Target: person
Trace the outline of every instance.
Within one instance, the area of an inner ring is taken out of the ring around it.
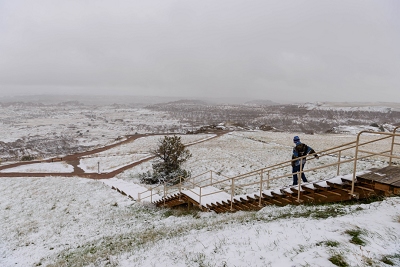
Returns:
[[[294,159],[310,154],[315,154],[314,157],[318,159],[319,157],[314,150],[309,146],[305,144],[301,143],[299,136],[294,136],[293,141],[295,143],[295,147],[293,148],[292,161],[293,184],[293,185],[297,185],[298,183],[298,176],[297,171],[298,173],[301,169],[303,171],[304,170],[304,166],[306,162],[306,158],[295,160]],[[304,173],[302,171],[301,175],[303,182],[308,182]]]

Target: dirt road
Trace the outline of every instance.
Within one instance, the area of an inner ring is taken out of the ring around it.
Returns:
[[[139,138],[149,136],[154,136],[158,135],[162,136],[167,135],[172,135],[169,133],[162,134],[139,134],[127,136],[127,139],[110,145],[84,152],[78,153],[60,158],[53,158],[41,161],[27,161],[19,162],[12,164],[0,166],[0,171],[3,170],[25,165],[47,162],[48,163],[57,161],[57,162],[61,161],[65,162],[74,167],[74,171],[69,173],[38,173],[16,172],[0,172],[0,177],[46,177],[50,176],[73,177],[80,177],[94,179],[107,179],[111,178],[124,171],[141,164],[154,158],[155,157],[149,157],[125,166],[111,172],[105,173],[90,173],[86,172],[80,168],[78,166],[81,158],[85,156],[92,155],[127,143],[132,142]],[[209,132],[217,135],[213,137],[196,143],[204,142],[222,136],[230,131],[217,130],[219,131]]]

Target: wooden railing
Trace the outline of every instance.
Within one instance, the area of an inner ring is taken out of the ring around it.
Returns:
[[[340,175],[341,166],[346,163],[353,164],[353,174],[351,195],[355,197],[354,190],[358,162],[372,157],[376,157],[380,160],[387,161],[388,165],[400,164],[400,153],[396,152],[396,146],[400,146],[400,142],[395,142],[400,138],[400,134],[396,133],[400,126],[394,129],[392,133],[383,132],[361,131],[357,136],[356,141],[347,143],[318,152],[319,158],[329,157],[338,158],[335,162],[329,163],[303,170],[302,168],[296,173],[292,173],[291,163],[295,160],[304,161],[307,157],[307,161],[314,159],[314,155],[308,155],[276,164],[270,166],[232,177],[228,177],[214,171],[208,171],[181,182],[174,186],[167,186],[167,184],[161,184],[137,195],[139,201],[150,198],[151,203],[155,192],[162,193],[164,201],[168,195],[188,190],[199,197],[198,202],[200,207],[202,207],[202,198],[214,194],[221,192],[225,192],[231,195],[231,208],[233,211],[233,202],[237,191],[245,192],[245,188],[251,187],[254,193],[259,193],[259,206],[262,207],[261,198],[264,189],[270,189],[271,183],[280,179],[286,178],[294,174],[298,174],[298,193],[297,200],[300,204],[301,186],[302,182],[301,175],[303,173],[319,171],[334,167],[336,171],[336,176]],[[375,145],[379,142],[387,142],[382,145],[388,149],[378,152],[367,147],[370,145]],[[208,186],[213,186],[219,190],[211,193],[201,193]],[[371,140],[364,141],[360,140],[362,136],[369,136]],[[393,162],[396,158],[397,162]],[[146,194],[146,197],[141,197]]]

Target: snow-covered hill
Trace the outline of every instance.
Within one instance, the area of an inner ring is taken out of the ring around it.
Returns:
[[[267,207],[258,212],[240,212],[233,214],[219,214],[199,212],[176,211],[153,207],[149,204],[138,203],[119,193],[100,181],[76,178],[48,177],[44,178],[0,178],[0,211],[0,266],[8,267],[15,266],[186,266],[334,266],[340,262],[353,266],[391,266],[386,263],[400,264],[400,197],[395,197],[369,203],[343,204],[312,206]],[[227,175],[233,175],[253,170],[272,163],[286,160],[291,155],[292,133],[255,132],[234,132],[219,138],[191,146],[192,159],[184,166],[196,174],[208,169],[213,169]],[[129,157],[129,150],[141,152],[140,147],[151,147],[157,139],[153,137],[144,137],[124,146],[100,153],[98,157],[107,158],[110,166],[122,164],[121,157]],[[318,150],[353,140],[355,136],[332,134],[301,135],[302,140]],[[151,168],[151,161],[120,174],[118,178],[126,183],[138,183],[138,174]],[[335,176],[336,169],[331,172],[313,173],[308,176],[310,181]],[[384,163],[367,161],[360,168],[380,167]],[[282,179],[275,187],[284,186],[291,183],[291,179]],[[194,134],[185,142],[196,142]],[[351,166],[347,166],[342,172],[348,172]],[[47,167],[39,163],[40,170]],[[308,163],[310,167],[318,161]],[[33,165],[28,171],[34,172]]]

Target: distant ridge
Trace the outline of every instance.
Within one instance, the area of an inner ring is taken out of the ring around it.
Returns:
[[[129,105],[142,106],[173,101],[181,99],[177,97],[168,97],[146,96],[117,95],[22,95],[20,96],[14,96],[0,97],[0,103],[19,102],[39,103],[46,104],[55,104],[68,102],[72,103],[73,102],[80,103],[88,105],[103,105],[122,104]]]
[[[243,104],[250,105],[261,105],[268,106],[277,105],[281,105],[278,103],[274,102],[270,100],[251,100],[253,101],[248,101]]]
[[[321,102],[322,105],[331,106],[351,107],[363,107],[376,106],[380,106],[396,108],[400,108],[400,102]]]
[[[236,98],[199,98],[195,97],[191,98],[183,97],[172,97],[150,96],[118,95],[73,95],[43,94],[40,95],[29,95],[7,96],[0,97],[0,103],[23,102],[28,103],[55,104],[63,103],[67,102],[72,103],[88,105],[104,105],[121,104],[139,106],[143,106],[168,103],[192,105],[209,105],[224,104],[231,105],[229,104],[238,105],[262,105],[267,106],[280,104],[269,100],[256,100]]]
[[[210,105],[210,103],[208,103],[205,101],[193,99],[182,99],[180,100],[174,101],[165,103],[163,104],[169,105],[167,104],[180,105],[202,105],[207,106],[205,105]]]

